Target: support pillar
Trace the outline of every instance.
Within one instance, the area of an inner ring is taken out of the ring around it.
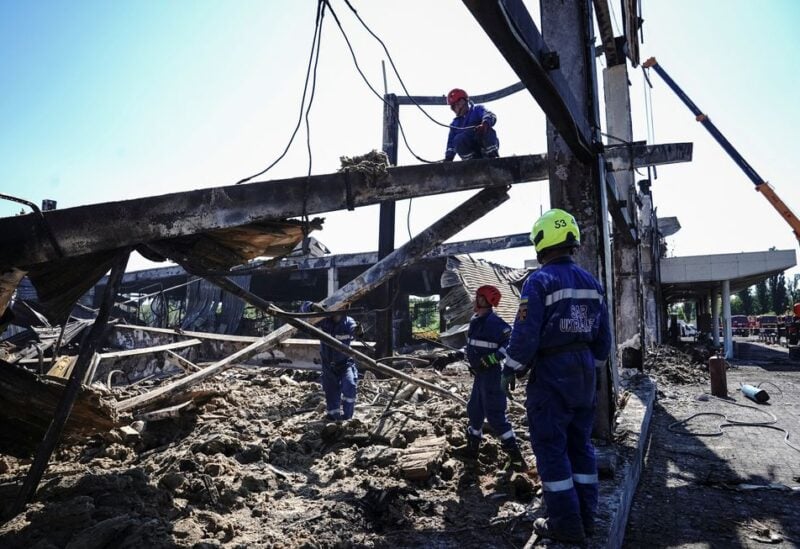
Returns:
[[[619,361],[622,367],[641,369],[645,348],[645,340],[643,316],[643,297],[641,287],[641,268],[639,244],[621,236],[622,232],[629,233],[630,227],[620,227],[615,224],[613,242],[615,323],[617,341],[625,342],[638,335],[642,352],[638,354],[626,354],[626,362]],[[632,142],[633,138],[627,65],[623,54],[621,63],[604,69],[603,74],[607,129],[610,141]],[[638,214],[635,205],[634,171],[631,169],[616,171],[614,175],[617,186],[617,197],[626,201],[629,218],[638,225]],[[639,226],[635,227],[638,240]]]
[[[719,304],[719,292],[716,288],[711,291],[712,319],[712,324],[711,328],[712,342],[715,347],[719,347],[719,313],[720,309]]]
[[[731,324],[730,293],[730,281],[725,279],[722,283],[722,306],[723,318],[724,340],[724,351],[726,359],[733,359],[733,354],[732,326]]]
[[[554,125],[548,120],[547,125],[548,169],[551,206],[565,209],[575,216],[581,231],[581,245],[575,255],[576,262],[600,280],[607,274],[605,287],[609,298],[609,309],[614,310],[613,287],[610,283],[610,265],[606,265],[608,240],[603,238],[603,231],[607,231],[604,176],[602,162],[584,163],[575,156]],[[599,111],[595,110],[596,92],[594,77],[594,47],[589,44],[592,29],[589,24],[592,16],[589,0],[572,0],[564,2],[541,2],[542,37],[550,49],[558,53],[560,70],[575,98],[578,111],[575,115],[594,121]],[[614,410],[613,389],[608,369],[602,369],[600,378],[597,411],[595,416],[594,437],[610,440]],[[616,345],[612,345],[610,370],[614,371],[616,363]],[[613,336],[614,326],[612,314],[611,321]]]
[[[379,289],[380,301],[380,310],[376,314],[376,358],[393,355],[393,307],[392,298],[394,298],[397,281],[390,279]],[[398,161],[399,115],[397,95],[387,93],[384,97],[383,128],[383,151],[387,154],[390,165],[396,166]],[[384,258],[394,250],[395,244],[395,203],[392,199],[380,203],[379,227],[378,260]]]
[[[331,265],[327,270],[327,295],[329,296],[334,294],[339,288],[338,267]]]

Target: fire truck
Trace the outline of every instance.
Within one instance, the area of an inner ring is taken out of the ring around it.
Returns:
[[[761,315],[757,317],[759,333],[759,341],[763,341],[769,343],[778,343],[778,319],[776,315]]]
[[[750,334],[750,325],[747,316],[743,315],[733,315],[731,318],[732,335],[737,336],[748,337]]]

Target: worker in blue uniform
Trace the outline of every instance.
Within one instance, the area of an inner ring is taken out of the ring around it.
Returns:
[[[320,343],[320,350],[322,369],[320,378],[326,401],[326,418],[333,421],[348,420],[353,417],[357,393],[358,372],[354,359],[324,343]],[[349,347],[359,330],[359,325],[353,318],[344,314],[336,314],[325,318],[318,324],[319,328]],[[307,302],[301,306],[301,312],[311,312],[314,304]]]
[[[457,153],[462,160],[467,160],[479,158],[498,158],[499,142],[494,126],[496,122],[496,116],[482,105],[475,105],[463,89],[455,88],[447,94],[447,103],[456,115],[450,126],[445,156],[445,161],[452,161]]]
[[[533,527],[540,536],[578,544],[593,533],[598,499],[598,482],[595,451],[590,439],[596,404],[596,379],[610,352],[610,330],[605,292],[595,277],[575,264],[572,255],[580,241],[580,232],[573,216],[561,209],[552,209],[541,216],[534,225],[531,236],[541,268],[529,276],[523,287],[518,311],[507,347],[501,384],[508,392],[514,388],[516,379],[529,370],[526,405],[531,441],[541,479],[548,517],[537,519]]]
[[[493,311],[500,302],[502,293],[495,287],[488,284],[477,288],[473,309],[474,313],[469,325],[466,355],[474,380],[472,390],[467,407],[469,423],[467,430],[467,445],[461,452],[463,456],[472,459],[477,459],[482,438],[484,420],[488,420],[494,434],[500,439],[501,445],[508,457],[505,467],[509,470],[523,471],[527,469],[512,427],[506,416],[507,397],[501,386],[502,353],[511,332],[511,327]]]

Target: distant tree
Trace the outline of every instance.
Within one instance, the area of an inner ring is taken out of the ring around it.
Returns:
[[[749,287],[741,291],[736,294],[740,302],[741,306],[741,312],[737,314],[751,315],[754,314],[754,301],[753,296],[751,292],[751,288]]]
[[[737,294],[731,295],[731,299],[730,303],[731,307],[731,315],[743,315],[747,314],[744,309],[741,297]]]
[[[687,301],[683,303],[683,308],[684,320],[688,323],[692,319],[696,317],[695,312],[695,301]]]
[[[766,280],[762,280],[755,285],[756,292],[755,290],[756,303],[754,309],[754,314],[764,314],[769,312],[770,302],[768,289]]]
[[[790,306],[796,303],[800,302],[800,274],[795,274],[793,278],[788,281],[787,286],[787,291],[789,295]]]
[[[767,282],[769,290],[770,306],[772,311],[779,315],[784,314],[787,308],[788,301],[787,294],[785,277],[783,272],[768,278]]]

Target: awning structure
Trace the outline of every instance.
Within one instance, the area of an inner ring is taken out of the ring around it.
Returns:
[[[711,291],[718,290],[724,281],[730,281],[730,291],[735,293],[795,266],[797,262],[795,250],[772,250],[760,252],[749,252],[664,258],[660,261],[662,294],[665,304],[687,299],[694,299],[709,295]]]
[[[719,303],[722,308],[723,330],[722,334],[725,358],[733,358],[733,348],[730,301],[731,294],[747,288],[796,265],[796,257],[795,250],[771,250],[762,252],[739,253],[680,257],[662,259],[660,263],[662,296],[664,305],[683,300],[697,300],[699,307],[698,312],[708,313],[706,308],[710,301],[711,310],[710,329],[714,345],[719,343]]]

